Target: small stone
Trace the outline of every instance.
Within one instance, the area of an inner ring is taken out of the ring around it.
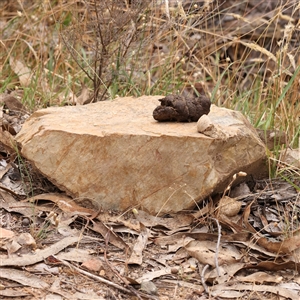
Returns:
[[[146,282],[142,282],[141,285],[140,290],[148,294],[155,295],[157,295],[157,288],[155,284],[151,281],[144,281]]]
[[[23,218],[22,223],[22,225],[27,227],[28,225],[29,227],[30,222],[29,218]]]
[[[225,196],[221,198],[218,205],[218,210],[221,216],[222,215],[223,215],[227,217],[232,217],[236,216],[239,212],[241,208],[241,202],[227,196]]]

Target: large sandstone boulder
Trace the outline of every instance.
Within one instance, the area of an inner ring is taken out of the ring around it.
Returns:
[[[16,138],[21,147],[21,154],[31,161],[50,181],[73,197],[94,199],[105,209],[124,210],[132,206],[146,209],[153,213],[173,212],[193,208],[195,204],[214,192],[220,192],[236,172],[243,171],[254,174],[262,170],[257,169],[265,155],[265,147],[248,121],[238,112],[212,106],[209,119],[217,123],[212,134],[208,130],[211,126],[205,127],[202,134],[197,131],[197,123],[160,123],[153,119],[152,112],[159,103],[160,96],[144,96],[139,98],[124,98],[76,107],[52,107],[35,112],[26,122]]]

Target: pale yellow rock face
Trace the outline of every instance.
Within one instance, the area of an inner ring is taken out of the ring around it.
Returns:
[[[209,118],[217,127],[217,133],[224,132],[217,136],[209,136],[209,133],[202,134],[197,131],[197,123],[158,123],[151,115],[161,96],[145,96],[138,98],[121,98],[111,101],[100,102],[83,106],[54,108],[44,109],[36,112],[26,121],[16,139],[22,148],[21,154],[28,159],[50,180],[61,189],[76,198],[89,198],[94,200],[104,209],[126,210],[131,207],[147,209],[152,213],[174,212],[193,208],[195,204],[214,192],[221,191],[234,173],[240,171],[255,174],[262,170],[257,169],[265,155],[265,147],[248,121],[238,112],[212,106]]]

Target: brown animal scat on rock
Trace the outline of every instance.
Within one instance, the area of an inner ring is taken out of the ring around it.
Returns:
[[[165,98],[158,100],[162,103],[153,111],[153,118],[158,121],[163,122],[169,121],[182,122],[197,122],[200,117],[205,114],[208,114],[210,111],[211,102],[209,98],[204,95],[200,95],[199,97],[186,97],[179,95],[171,95],[166,96]]]

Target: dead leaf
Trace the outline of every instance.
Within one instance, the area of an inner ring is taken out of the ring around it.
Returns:
[[[284,283],[280,283],[278,286],[283,288],[287,288],[289,290],[293,290],[300,291],[300,285],[298,283],[294,282],[282,282]]]
[[[256,264],[247,264],[244,268],[255,269],[270,271],[274,271],[272,272],[283,270],[289,270],[287,269],[295,270],[299,272],[300,270],[300,263],[296,263],[292,261],[289,261],[281,263],[277,263],[273,261],[261,261],[260,263]]]
[[[236,297],[235,292],[239,291],[263,292],[269,292],[286,298],[295,299],[299,299],[299,296],[297,292],[291,291],[287,289],[276,286],[260,285],[255,285],[251,284],[251,285],[236,283],[231,282],[229,283],[214,285],[211,289],[211,295],[215,297],[222,297],[231,298],[236,299]],[[231,294],[231,292],[234,292],[234,294]]]
[[[263,272],[256,272],[246,276],[238,276],[235,278],[239,281],[249,282],[256,283],[266,283],[264,282],[280,283],[284,277],[276,275],[271,275],[267,273]]]
[[[229,218],[224,215],[222,215],[218,217],[220,224],[224,225],[228,228],[229,228],[236,234],[242,233],[241,234],[245,233],[245,228],[241,225],[239,221],[237,222],[236,220],[232,219]]]
[[[15,235],[15,233],[13,231],[5,229],[1,227],[0,228],[0,240],[14,237]]]
[[[13,289],[14,290],[7,288],[4,290],[0,290],[0,296],[4,297],[17,298],[17,299],[22,297],[31,296],[33,295],[25,292]]]
[[[122,224],[130,229],[131,229],[137,232],[140,232],[140,222],[133,218],[127,219],[126,220],[124,216],[118,216],[112,215],[108,212],[106,212],[104,211],[97,215],[96,219],[105,224],[107,223],[112,224]]]
[[[19,81],[21,86],[26,87],[30,85],[32,77],[32,74],[31,69],[30,69],[21,61],[10,56],[9,60],[10,66],[14,73],[19,77]]]
[[[128,261],[128,264],[134,264],[141,265],[143,261],[143,252],[147,244],[149,233],[149,229],[142,225],[140,234],[137,239],[132,249],[131,255]]]
[[[210,200],[206,206],[199,210],[195,213],[192,214],[192,215],[195,219],[199,219],[198,218],[206,216],[209,212],[213,212],[215,208],[214,207],[213,202]]]
[[[14,113],[18,115],[23,115],[27,113],[25,106],[16,98],[14,96],[8,95],[1,100],[5,103],[5,107],[10,110],[9,111]]]
[[[18,148],[15,147],[15,141],[13,136],[7,131],[3,131],[2,126],[0,129],[0,142],[4,145],[5,145],[6,150],[7,150],[12,153],[13,153],[17,152],[14,150]]]
[[[2,198],[0,202],[0,208],[2,208],[9,212],[16,212],[25,216],[25,217],[32,218],[34,211],[32,207],[32,204],[28,205],[25,205],[16,200],[11,194],[6,191],[5,192],[0,190],[0,197]]]
[[[82,267],[90,271],[94,272],[98,272],[98,274],[101,270],[105,270],[105,268],[103,262],[99,259],[95,258],[91,258],[91,259],[84,261],[81,266]]]
[[[295,250],[300,247],[300,236],[293,236],[295,237],[288,238],[281,242],[273,242],[266,238],[262,237],[257,240],[258,245],[262,246],[263,247],[267,250],[274,253],[279,254],[290,254]]]
[[[96,253],[94,252],[97,252],[91,249],[88,249],[68,248],[67,251],[61,252],[56,255],[57,258],[60,259],[75,262],[81,263],[85,261],[85,260],[89,260],[94,257],[91,255]]]
[[[83,297],[87,294],[80,293],[72,294],[67,292],[66,289],[61,289],[61,280],[60,278],[56,278],[52,285],[48,290],[50,292],[52,292],[52,294],[48,294],[47,297],[48,298],[52,300],[53,297],[56,296],[61,295],[58,297],[60,297],[59,300],[63,299],[60,296],[62,296],[64,300],[65,299],[83,299],[87,300]],[[103,299],[102,297],[94,297],[94,299],[104,300]],[[86,298],[89,299],[89,297]]]
[[[161,282],[164,283],[171,284],[175,286],[185,287],[189,289],[195,290],[196,291],[200,294],[202,294],[204,291],[204,289],[202,285],[192,283],[182,280],[177,280],[179,279],[174,280],[166,279],[161,279]]]
[[[191,238],[195,240],[204,241],[217,241],[219,235],[210,233],[202,232],[181,232],[175,234],[171,236],[166,236],[160,237],[155,239],[155,244],[162,246],[173,245],[177,244],[179,239],[180,240],[184,240],[187,238]],[[245,232],[244,232],[239,233],[226,235],[221,236],[221,241],[224,242],[240,242],[244,243],[248,242],[251,237],[249,233]]]
[[[21,245],[17,243],[14,239],[12,239],[8,241],[3,245],[0,247],[2,248],[6,250],[7,250],[8,255],[10,255],[18,251],[21,247]]]
[[[16,242],[22,246],[22,249],[26,248],[27,249],[30,251],[33,250],[35,250],[37,246],[35,240],[30,233],[26,232],[24,233],[19,234],[21,235],[16,236]]]
[[[217,243],[209,241],[190,241],[185,247],[185,248],[191,256],[196,258],[198,261],[204,265],[210,265],[214,267],[216,266],[215,263],[216,247]],[[224,264],[231,264],[237,262],[239,262],[242,257],[242,255],[234,245],[223,245],[221,244],[219,248],[218,255],[218,262],[220,266]]]
[[[73,91],[69,91],[68,93],[64,92],[59,93],[55,99],[51,99],[51,105],[75,105],[77,102],[77,98]]]
[[[128,251],[129,247],[121,238],[105,225],[101,222],[97,221],[99,222],[92,221],[93,225],[93,227],[88,227],[92,230],[101,234],[105,239],[108,238],[108,242],[109,242],[120,249],[126,250],[127,249]]]
[[[144,273],[141,277],[135,280],[139,284],[146,281],[150,281],[156,278],[158,278],[165,275],[169,275],[172,274],[171,270],[172,269],[168,267],[166,268],[162,268],[161,270],[149,272]]]
[[[238,263],[226,264],[219,266],[219,275],[217,269],[215,268],[210,272],[208,272],[205,276],[206,281],[213,283],[217,282],[218,283],[224,283],[230,280],[231,280],[236,273],[241,270],[244,269],[245,263],[237,262]]]
[[[81,94],[77,97],[76,101],[76,105],[84,105],[89,103],[91,99],[90,100],[89,90],[87,86],[83,83],[82,86]]]
[[[20,270],[5,268],[0,272],[0,276],[1,278],[5,278],[19,283],[23,285],[28,286],[35,288],[44,289],[49,287],[49,286],[46,282],[42,281],[39,277],[22,270]]]
[[[45,193],[47,194],[42,194],[29,198],[23,201],[25,201],[34,202],[40,200],[48,200],[53,202],[57,204],[57,205],[62,211],[66,212],[70,212],[76,215],[87,216],[93,215],[94,211],[90,209],[85,208],[78,205],[77,205],[73,199],[63,194],[55,193]]]
[[[72,237],[67,237],[52,245],[47,248],[37,251],[33,254],[27,254],[20,257],[16,255],[11,255],[11,257],[7,258],[1,258],[0,261],[0,267],[3,266],[24,266],[31,265],[44,260],[46,258],[57,253],[74,243],[79,242],[79,237],[74,236]]]
[[[32,269],[36,274],[36,272],[43,273],[57,275],[59,275],[60,272],[59,267],[55,266],[56,267],[52,267],[44,263],[37,263],[39,264],[35,264]]]
[[[194,240],[194,238],[184,235],[182,235],[182,238],[174,239],[172,243],[168,245],[168,251],[171,252],[175,252],[189,243],[189,242]],[[172,236],[173,238],[175,237],[173,236]]]
[[[254,201],[252,201],[252,202],[248,204],[243,213],[243,217],[244,223],[246,226],[247,230],[253,233],[257,233],[253,226],[250,225],[248,221],[251,210],[252,204],[253,206]],[[261,236],[260,233],[259,235]]]
[[[153,216],[144,211],[140,210],[135,213],[135,215],[136,219],[141,223],[147,227],[163,226],[167,228],[172,230],[190,225],[194,219],[195,218],[191,215],[185,214],[178,214],[173,217],[163,218],[164,217]]]

